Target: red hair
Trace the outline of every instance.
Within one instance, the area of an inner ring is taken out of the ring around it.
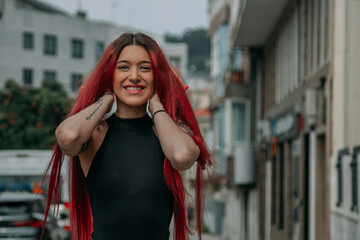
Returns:
[[[199,239],[201,239],[202,206],[203,170],[208,166],[212,165],[211,158],[202,136],[189,100],[187,96],[185,88],[168,63],[163,53],[158,45],[153,39],[146,35],[141,33],[125,33],[110,44],[107,48],[96,66],[81,89],[72,109],[68,116],[72,116],[97,101],[106,90],[113,89],[113,75],[118,57],[123,48],[129,45],[138,45],[144,47],[149,54],[155,79],[156,91],[159,97],[170,117],[176,122],[183,122],[191,129],[193,134],[191,136],[200,150],[200,155],[197,160],[196,179],[195,189],[196,195],[197,229],[199,233]],[[73,240],[88,240],[92,231],[92,217],[85,179],[78,157],[72,157],[69,165],[70,189],[70,214],[72,237]],[[189,229],[186,223],[185,208],[185,191],[181,177],[178,171],[172,167],[169,160],[165,158],[164,165],[164,176],[168,187],[173,193],[174,228],[175,230],[174,235],[176,240],[185,240]],[[56,144],[52,158],[44,174],[47,174],[51,168],[48,190],[48,195],[45,213],[45,223],[47,218],[52,200],[54,204],[58,204],[60,199],[59,192],[60,173],[64,156],[60,149],[58,144]]]

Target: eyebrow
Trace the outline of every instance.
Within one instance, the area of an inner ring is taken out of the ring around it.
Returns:
[[[117,64],[122,63],[128,63],[129,65],[130,62],[126,60],[121,60],[117,62]],[[142,63],[151,64],[151,62],[150,61],[142,60],[144,61],[140,61],[139,64],[144,64]]]

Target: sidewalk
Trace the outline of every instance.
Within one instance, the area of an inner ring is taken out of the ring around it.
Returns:
[[[202,234],[202,240],[224,240],[218,236],[209,234]],[[194,236],[192,235],[191,234],[188,240],[198,240],[198,239],[197,235]],[[170,236],[170,240],[173,240],[173,238],[171,234]]]
[[[219,236],[208,234],[202,234],[202,240],[222,240]],[[188,239],[191,240],[196,240],[199,238],[196,236],[192,236]]]
[[[202,236],[202,240],[223,240],[221,238],[215,235],[203,234]]]

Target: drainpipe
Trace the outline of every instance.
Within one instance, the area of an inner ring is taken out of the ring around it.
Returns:
[[[331,190],[330,186],[331,178],[331,159],[333,152],[332,140],[333,136],[333,121],[332,117],[333,101],[333,87],[334,65],[334,37],[335,15],[335,0],[329,1],[331,9],[330,14],[331,14],[330,19],[331,19],[330,26],[330,44],[329,44],[331,51],[330,55],[329,70],[326,83],[326,102],[327,106],[326,127],[326,151],[325,155],[326,159],[325,164],[325,175],[326,179],[325,184],[325,192],[327,195],[325,198],[325,206],[324,229],[324,239],[331,239],[330,226],[330,219],[331,205],[330,207],[331,199]]]

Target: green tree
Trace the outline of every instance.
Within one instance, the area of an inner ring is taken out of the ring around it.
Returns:
[[[195,28],[193,29],[186,29],[182,35],[176,35],[168,33],[165,34],[165,41],[170,42],[177,43],[182,42],[187,43],[188,47],[188,68],[192,68],[195,66],[197,71],[209,71],[209,67],[207,63],[209,62],[210,56],[210,39],[205,28]]]
[[[13,80],[9,80],[5,83],[5,87],[0,92],[0,149],[51,149],[56,142],[55,135],[55,130],[58,125],[67,115],[67,110],[71,103],[61,84],[54,81],[44,81],[41,88],[37,89],[22,87]]]

